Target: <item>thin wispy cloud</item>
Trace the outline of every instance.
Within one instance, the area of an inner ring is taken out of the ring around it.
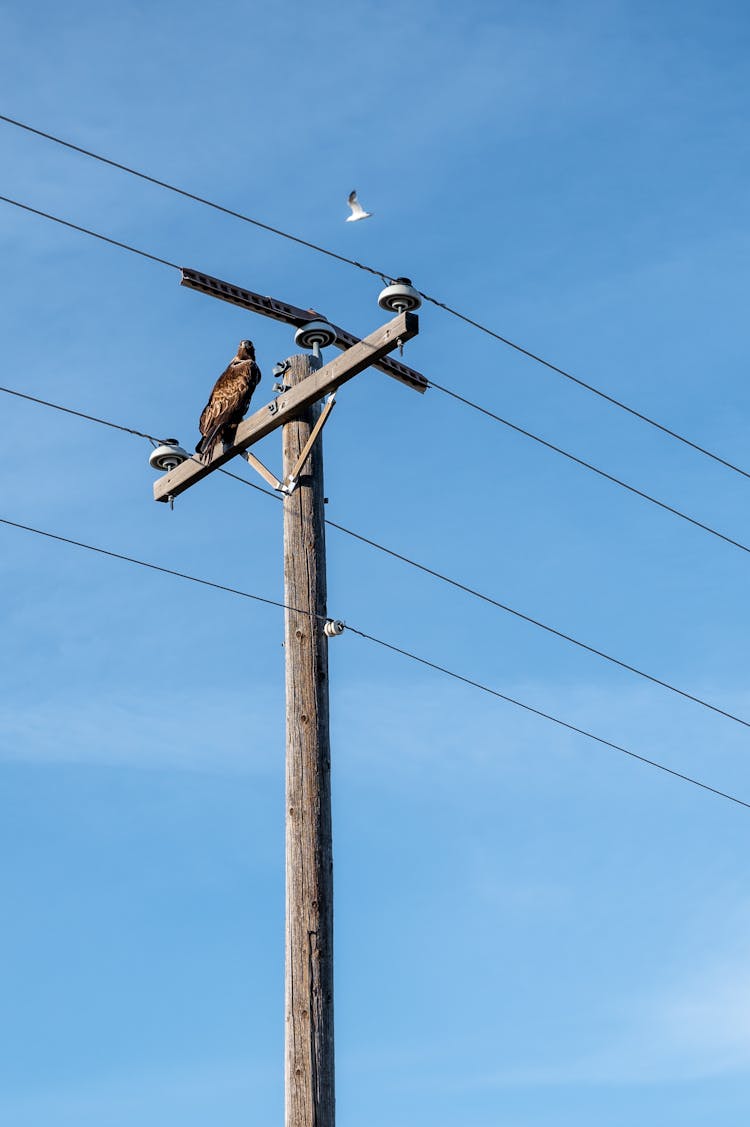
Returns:
[[[515,1064],[477,1078],[477,1082],[494,1087],[537,1086],[616,1086],[681,1084],[750,1073],[750,917],[744,904],[732,906],[715,903],[706,906],[716,924],[733,933],[732,941],[718,945],[723,949],[707,951],[697,933],[707,930],[715,935],[719,929],[701,923],[686,937],[678,962],[665,982],[666,975],[633,993],[614,982],[597,1015],[590,1014],[587,1023],[591,1048],[571,1054],[562,1049],[556,1058],[537,1062],[517,1060]]]
[[[144,694],[99,694],[94,698],[66,701],[54,698],[28,705],[4,704],[0,710],[0,759],[38,765],[80,764],[95,767],[127,766],[132,768],[263,774],[277,770],[283,754],[283,718],[270,714],[260,701],[255,707],[237,693],[205,690],[198,701],[191,693],[160,700]],[[279,756],[274,757],[269,750],[278,744]]]

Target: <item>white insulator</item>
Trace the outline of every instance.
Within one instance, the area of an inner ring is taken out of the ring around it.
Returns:
[[[313,349],[316,344],[320,348],[327,347],[335,342],[337,338],[336,330],[329,324],[323,320],[314,320],[296,330],[294,339],[298,346],[305,349]]]
[[[164,472],[169,472],[185,461],[191,456],[178,444],[177,440],[169,440],[152,451],[149,457],[149,462],[153,469]]]
[[[327,637],[333,637],[341,635],[345,629],[345,623],[339,620],[327,620],[324,625],[324,632]]]
[[[382,290],[378,298],[378,305],[385,310],[396,313],[411,312],[420,308],[422,303],[422,299],[419,293],[411,284],[410,278],[398,278],[394,283]]]

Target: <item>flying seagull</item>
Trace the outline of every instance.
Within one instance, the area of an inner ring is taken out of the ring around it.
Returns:
[[[261,372],[255,360],[255,350],[252,340],[242,340],[235,356],[215,383],[207,404],[200,417],[199,428],[202,436],[195,449],[204,461],[209,461],[216,443],[227,441],[247,411],[251,397],[261,378]]]
[[[348,222],[353,222],[371,217],[372,213],[367,212],[363,209],[358,200],[356,190],[352,190],[347,201],[352,213],[346,220]]]

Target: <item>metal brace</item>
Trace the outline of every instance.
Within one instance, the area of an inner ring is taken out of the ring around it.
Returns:
[[[336,392],[334,391],[328,397],[318,419],[315,424],[305,445],[290,475],[280,487],[281,491],[290,496],[299,483],[299,477],[315,442],[330,414],[335,402]]]
[[[248,450],[245,450],[243,455],[250,465],[277,491],[284,491],[281,482],[272,473],[259,459]]]
[[[273,489],[286,495],[291,495],[299,482],[299,477],[316,439],[327,419],[335,403],[335,391],[329,395],[321,412],[299,457],[289,478],[282,483],[257,457],[248,450],[243,451],[243,455],[249,464],[271,485]],[[268,406],[274,411],[278,408],[275,403]]]

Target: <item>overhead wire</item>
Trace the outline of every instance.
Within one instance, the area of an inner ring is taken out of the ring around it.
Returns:
[[[160,445],[165,441],[145,432],[89,414],[4,386],[0,386],[0,392],[77,417],[120,431],[149,440],[153,444]]]
[[[750,803],[736,796],[721,790],[578,726],[438,664],[347,623],[345,629],[361,638],[485,693],[629,757],[639,762],[745,808],[750,810]],[[317,620],[327,620],[327,616],[293,607],[280,601],[256,595],[237,588],[207,580],[80,541],[5,518],[0,516],[0,524],[40,536],[64,544],[93,552],[97,554],[215,589],[263,604],[306,615]]]
[[[0,114],[0,121],[37,136],[229,216],[247,223],[387,281],[394,281],[394,276],[254,218],[127,165],[6,115]],[[750,472],[610,394],[512,340],[476,319],[422,290],[417,290],[424,300],[459,320],[555,373],[577,386],[695,451],[745,478],[750,478]],[[163,259],[156,259],[167,265],[175,265]],[[77,228],[89,234],[95,234],[83,228]],[[7,202],[16,202],[0,197]]]
[[[236,210],[220,204],[124,164],[2,114],[0,120],[71,150],[198,203],[276,235],[385,280],[394,280],[381,271],[264,222]]]
[[[613,484],[674,515],[707,533],[744,552],[750,553],[749,546],[692,517],[678,509],[629,484],[526,429],[506,419],[487,408],[432,380],[428,380],[428,386],[468,406],[514,431],[532,440],[583,468],[587,469]],[[118,241],[45,212],[35,209],[0,195],[0,200],[36,214],[156,262],[181,270],[178,265],[127,244]]]
[[[612,655],[569,634],[504,603],[493,597],[381,544],[334,521],[326,519],[326,524],[355,539],[430,576],[541,630],[665,689],[744,726],[750,729],[750,722],[732,713]]]
[[[526,429],[506,419],[487,408],[430,379],[429,386],[539,444],[649,503],[686,521],[695,527],[744,552],[750,553],[749,546],[690,516],[682,511],[635,487]],[[0,200],[36,214],[156,262],[181,270],[180,266],[128,244],[123,243],[45,212],[30,207],[0,195]]]
[[[346,630],[364,639],[479,690],[580,735],[675,777],[698,786],[716,795],[737,803],[750,809],[750,803],[724,792],[613,742],[526,703],[502,693],[497,690],[386,641],[352,627],[347,622]]]
[[[692,517],[684,512],[632,485],[568,451],[499,415],[491,410],[430,379],[429,386],[517,433],[529,439],[634,495],[681,519],[726,543],[745,552],[750,553],[749,546]]]
[[[283,602],[247,592],[243,590],[201,578],[169,568],[96,546],[5,518],[0,517],[0,523],[9,527],[25,531],[72,546],[178,578],[245,598],[250,600],[312,617],[323,621],[327,621],[327,616],[291,606]]]
[[[132,253],[177,270],[182,269],[179,265],[126,243],[102,234],[42,210],[35,208],[9,197],[0,195],[1,201],[54,222],[61,225]]]
[[[526,429],[506,419],[487,408],[430,379],[428,385],[438,391],[464,404],[512,430],[532,440],[617,486],[664,510],[743,552],[750,553],[749,546],[690,516],[682,511],[635,487]],[[0,195],[0,200],[36,214],[156,262],[181,270],[180,266],[132,246],[77,225],[45,212],[35,209]]]
[[[380,543],[329,518],[325,518],[326,525],[366,545],[470,596],[550,634],[610,663],[745,727],[750,728],[750,722],[735,714],[703,699],[573,636],[464,583]],[[62,406],[56,403],[0,386],[0,392],[4,392],[39,405],[54,409],[140,437],[155,443],[161,442],[147,433]],[[275,500],[283,500],[279,493],[273,492],[242,476],[220,467],[219,472],[256,491]]]
[[[437,299],[419,291],[423,298],[447,312],[530,359],[534,361],[636,418],[747,479],[750,479],[750,472],[720,456],[656,420],[551,362]]]

